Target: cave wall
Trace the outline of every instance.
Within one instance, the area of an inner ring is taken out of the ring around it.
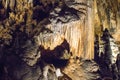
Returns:
[[[8,45],[11,40],[12,36],[10,34],[15,30],[16,26],[19,26],[21,31],[24,31],[25,27],[28,34],[29,35],[34,34],[35,30],[34,29],[38,30],[39,36],[37,36],[38,42],[39,45],[43,45],[46,49],[48,48],[52,49],[61,43],[65,39],[69,42],[70,46],[70,50],[72,53],[74,57],[81,57],[85,59],[93,59],[94,55],[94,34],[101,36],[104,29],[107,28],[111,31],[110,32],[117,41],[120,41],[118,37],[119,37],[120,21],[119,23],[120,17],[120,9],[119,3],[120,5],[120,0],[114,0],[116,1],[108,0],[104,0],[106,1],[100,0],[63,0],[59,1],[55,0],[52,1],[36,0],[33,1],[31,0],[27,2],[27,0],[23,1],[21,0],[19,1],[13,0],[13,2],[9,2],[9,0],[8,0],[8,4],[4,1],[3,0],[1,4],[4,6],[1,6],[0,14],[2,15],[0,18],[1,19],[0,28],[1,33],[0,38],[4,40],[7,45]],[[47,32],[39,33],[39,31],[44,27],[48,29],[48,31]],[[24,5],[23,7],[21,6]]]
[[[27,2],[26,0],[24,1],[20,0],[20,1],[13,0],[13,2],[9,1],[2,1],[2,5],[1,10],[4,10],[6,16],[2,22],[1,20],[1,25],[3,28],[3,30],[1,26],[1,33],[0,37],[4,40],[8,46],[13,37],[9,34],[11,33],[12,35],[16,29],[17,28],[21,29],[19,30],[26,33],[30,36],[33,35],[31,36],[37,37],[38,44],[43,46],[47,49],[50,48],[51,50],[55,48],[58,45],[62,43],[65,38],[69,43],[70,45],[70,50],[72,53],[73,57],[80,57],[86,59],[93,59],[94,55],[94,28],[92,18],[93,20],[93,1],[87,0],[63,0],[59,1],[55,0],[51,1],[38,0],[34,0],[32,3],[32,0]],[[37,36],[35,35],[36,31],[38,33]],[[0,13],[3,15],[5,14]],[[6,36],[7,34],[8,36],[8,37]],[[5,29],[4,27],[5,25]]]
[[[68,60],[69,60],[70,64],[67,66],[72,68],[66,68],[68,69],[68,74],[76,73],[80,75],[75,74],[72,78],[72,79],[77,76],[81,77],[81,72],[85,72],[81,71],[82,70],[89,70],[89,69],[94,73],[99,69],[97,68],[93,69],[95,64],[92,60],[93,65],[91,65],[91,61],[90,62],[88,66],[86,64],[86,62],[95,58],[99,61],[97,58],[98,58],[100,44],[104,45],[102,41],[100,42],[103,31],[107,28],[111,35],[115,38],[115,42],[118,41],[119,43],[120,27],[120,0],[66,0],[0,0],[0,64],[3,66],[0,66],[0,72],[5,71],[3,67],[7,67],[8,72],[2,73],[5,74],[10,74],[14,76],[20,80],[26,80],[28,75],[33,76],[36,71],[38,71],[39,75],[35,75],[37,76],[35,80],[41,79],[39,77],[44,71],[44,69],[46,65],[50,66],[54,68],[55,67],[56,63],[61,66],[64,67],[60,64],[61,62],[65,67]],[[84,68],[80,69],[80,71],[76,67],[80,67],[81,63],[79,60],[84,61],[84,60],[81,60],[81,58],[87,60],[82,64],[88,67],[87,68],[83,66]],[[98,39],[100,40],[96,41],[97,45],[98,46],[94,45],[94,41],[97,35]],[[29,67],[28,74],[24,73],[25,72],[26,72],[27,67]],[[43,69],[43,72],[41,72],[40,67],[44,68]],[[22,74],[21,75],[17,77],[18,76],[14,73]],[[94,48],[95,46],[96,52],[97,53],[94,53]],[[94,58],[94,54],[98,56]],[[103,58],[100,58],[100,61],[102,61]],[[18,63],[18,66],[16,66],[16,63]],[[52,63],[54,66],[51,66]],[[76,72],[73,70],[76,69]],[[83,76],[86,77],[86,74]],[[34,77],[33,78],[29,77],[29,78],[33,79]],[[65,59],[65,63],[64,65],[64,61]],[[34,69],[35,71],[34,73],[33,71]],[[63,62],[59,61],[62,60]],[[75,66],[70,65],[72,64]],[[75,65],[74,64],[77,64],[77,66]],[[85,73],[87,73],[89,75],[86,71]],[[70,53],[69,51],[70,48]],[[12,63],[10,62],[13,61]],[[104,69],[103,72],[104,74]],[[78,80],[80,79],[79,77]]]
[[[120,24],[120,9],[119,11],[120,5],[120,0],[113,0],[115,1],[111,0],[103,0],[105,1],[101,0],[94,0],[94,11],[95,17],[94,21],[95,25],[94,23],[95,29],[95,34],[99,34],[97,35],[101,36],[103,29],[104,31],[106,27],[107,28],[115,39],[115,40],[119,42],[119,37],[118,39],[119,34]]]
[[[73,21],[65,23],[61,23],[61,22],[54,23],[54,22],[46,26],[46,27],[52,31],[53,31],[53,33],[43,34],[45,33],[41,34],[40,32],[38,39],[38,41],[37,39],[39,45],[43,45],[46,49],[50,48],[51,50],[55,48],[58,45],[63,42],[64,38],[65,39],[69,42],[70,46],[70,50],[72,53],[73,57],[79,57],[85,59],[93,59],[94,55],[94,28],[92,20],[93,18],[93,11],[92,7],[93,9],[92,3],[93,5],[93,1],[79,0],[75,2],[83,3],[87,4],[87,6],[85,5],[81,5],[75,6],[75,5],[72,7],[78,10],[85,9],[85,14],[80,14],[80,20]],[[79,9],[80,7],[81,9]]]

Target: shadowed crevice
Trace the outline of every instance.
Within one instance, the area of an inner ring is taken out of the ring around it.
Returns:
[[[48,64],[52,64],[56,67],[65,67],[67,64],[69,59],[65,59],[63,58],[62,60],[62,57],[65,57],[64,54],[69,55],[70,53],[70,48],[69,43],[65,40],[64,39],[63,43],[62,43],[54,48],[53,50],[48,49],[44,49],[44,47],[40,46],[41,56],[41,60]],[[66,52],[63,51],[67,50],[66,51]]]

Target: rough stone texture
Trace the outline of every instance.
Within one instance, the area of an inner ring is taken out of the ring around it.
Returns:
[[[56,2],[58,1],[53,2],[51,1],[45,4],[44,1],[38,1],[38,3],[37,4],[34,0],[33,3],[33,9],[31,5],[25,1],[24,0],[22,4],[22,0],[18,1],[16,1],[16,5],[17,4],[14,8],[10,7],[10,11],[8,16],[6,17],[9,17],[9,20],[1,23],[5,24],[8,23],[7,27],[11,32],[11,28],[9,28],[10,25],[14,27],[12,30],[15,29],[16,26],[21,26],[22,23],[22,27],[20,27],[20,28],[23,32],[25,28],[24,27],[28,28],[25,30],[28,34],[29,36],[33,36],[37,34],[37,36],[42,40],[38,41],[38,43],[46,48],[46,50],[49,46],[51,50],[52,49],[61,43],[62,43],[62,40],[65,39],[69,42],[71,51],[74,57],[78,56],[86,59],[93,59],[93,55],[94,49],[93,47],[89,48],[91,47],[89,46],[94,46],[94,41],[91,39],[94,39],[94,32],[93,34],[94,29],[92,23],[90,19],[93,19],[91,18],[92,12],[92,8],[87,6],[91,6],[92,2],[84,0],[72,1],[65,1]],[[7,40],[11,39],[11,35],[9,36]],[[1,35],[3,32],[3,35],[6,31],[5,32],[1,30]],[[3,2],[3,5],[7,4]],[[8,4],[8,6],[9,8],[10,4]],[[3,39],[6,39],[6,37],[4,38],[3,36]],[[11,10],[14,9],[14,11]],[[9,32],[6,33],[9,34]],[[4,7],[3,9],[5,10]],[[39,32],[44,32],[42,33]],[[89,15],[88,13],[89,11]],[[36,25],[36,29],[35,27]],[[38,35],[39,33],[39,37]],[[38,18],[39,17],[41,18]],[[25,24],[27,25],[24,25]]]
[[[119,15],[120,11],[119,9],[120,7],[120,0],[114,0],[116,1],[108,0],[94,0],[94,12],[95,16],[94,20],[95,32],[97,40],[94,42],[98,44],[95,45],[95,59],[100,65],[100,66],[102,77],[110,77],[114,80],[117,80],[119,77],[119,73],[116,64],[117,55],[119,55],[120,51],[118,50],[119,44],[119,37],[118,39],[119,34],[119,30],[120,24],[119,20],[120,18],[120,13]],[[106,33],[103,38],[102,35],[104,34],[104,30],[107,29],[108,29],[109,33],[112,37],[111,38],[115,40],[112,42],[109,41],[107,37],[105,37],[107,35]],[[113,57],[115,58],[113,62],[115,61],[115,63],[112,67],[113,71],[111,71],[109,63],[110,65],[112,58]],[[112,54],[113,56],[110,56],[111,51],[113,51],[116,50],[118,51],[115,51],[115,55],[113,55],[113,52]],[[106,38],[107,41],[101,40],[101,36],[103,40],[104,37],[104,39]],[[108,47],[104,48],[105,44]],[[108,60],[104,61],[106,57],[108,58],[106,59]],[[114,48],[111,46],[114,45]],[[110,48],[112,49],[114,50],[110,50]],[[119,64],[118,60],[117,63],[118,64]],[[113,43],[112,44],[112,45],[109,44]],[[98,45],[100,46],[96,47]],[[96,51],[98,50],[99,52]],[[102,56],[101,58],[100,56],[101,56]],[[99,56],[100,58],[99,60]],[[99,54],[96,54],[97,53]],[[119,58],[118,59],[119,61]],[[105,67],[106,66],[108,67]],[[107,73],[104,73],[105,72]],[[108,74],[110,75],[107,75]]]
[[[119,45],[119,28],[120,22],[119,24],[120,16],[120,0],[0,0],[0,80],[59,80],[57,79],[64,80],[75,80],[73,79],[80,80],[89,80],[98,79],[101,75],[101,79],[115,79],[117,73],[115,71],[113,74],[104,62],[104,56],[98,59],[100,55],[96,54],[96,53],[103,51],[104,42],[103,42],[99,44],[100,38],[102,36],[104,28],[108,28],[108,29]],[[58,78],[55,73],[57,68],[60,68],[64,76]],[[112,66],[116,71],[116,65],[119,72],[119,54],[117,57],[117,64]],[[98,39],[95,45],[95,55],[94,52],[94,36],[99,38]],[[92,61],[94,58],[97,62]],[[102,46],[99,47],[100,44],[102,44]],[[102,61],[99,64],[98,61]],[[118,72],[118,78],[120,75]]]
[[[11,78],[11,80],[38,80],[40,76],[41,74],[42,76],[42,72],[39,66],[33,66],[31,67],[29,66],[24,62],[17,56],[13,55],[9,55],[11,56],[6,57],[6,62],[4,66],[4,70],[7,72],[5,74],[9,76],[6,76]]]
[[[107,29],[106,28],[103,32],[103,34],[101,38],[100,39],[100,43],[97,38],[95,42],[96,43],[95,46],[96,44],[95,49],[95,61],[99,64],[100,68],[100,73],[102,78],[108,77],[114,80],[119,80],[120,76],[119,78],[119,72],[120,74],[119,69],[119,61],[120,49],[119,51],[118,46],[115,42],[115,40]]]
[[[21,52],[20,56],[22,57],[23,61],[24,61],[30,66],[32,66],[36,64],[38,60],[41,56],[41,52],[39,50],[39,46],[37,44],[33,43],[31,42],[33,41],[28,40],[25,45],[22,46],[22,48],[24,48],[23,54],[24,53],[23,55]]]
[[[84,60],[80,62],[78,60],[76,63],[76,60],[73,60],[63,71],[63,73],[67,74],[71,79],[72,80],[76,79],[74,80],[81,80],[79,79],[84,80],[96,80],[100,78],[100,77],[99,73],[98,75],[99,67],[96,62],[92,61],[87,60],[89,61],[84,61]]]
[[[94,11],[95,17],[94,22],[96,34],[101,35],[102,31],[106,28],[108,28],[108,31],[109,29],[111,34],[112,34],[116,41],[119,41],[119,37],[118,39],[119,34],[120,22],[119,23],[120,15],[120,8],[119,10],[120,6],[120,1],[118,0],[112,1],[114,0],[107,0],[103,1],[101,0],[97,1],[99,0],[94,0]]]

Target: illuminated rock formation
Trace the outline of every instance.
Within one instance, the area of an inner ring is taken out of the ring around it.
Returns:
[[[99,68],[104,71],[104,65],[102,69],[101,68],[102,61],[105,57],[100,57],[105,51],[104,46],[105,42],[101,38],[103,34],[103,30],[104,31],[106,27],[110,33],[117,42],[114,42],[118,44],[120,40],[119,38],[120,32],[119,34],[120,28],[120,0],[0,0],[0,61],[1,66],[0,71],[6,76],[10,75],[11,78],[15,77],[15,80],[37,80],[52,79],[51,75],[57,80],[57,76],[55,73],[57,70],[60,74],[60,70],[62,71],[63,77],[58,77],[62,79],[66,78],[70,80],[74,78],[77,80],[80,78],[84,80],[96,79],[100,77],[102,78],[111,76],[99,75]],[[117,67],[119,64],[119,58],[115,54],[115,59],[118,58],[117,63]],[[36,78],[30,76],[35,76],[34,74],[36,71]],[[93,75],[98,77],[92,77],[94,72],[97,74]],[[113,45],[109,45],[109,47],[113,48]],[[18,65],[16,69],[16,66],[18,60]],[[84,75],[80,75],[80,71]],[[100,65],[98,62],[100,59]],[[10,63],[11,60],[14,63]],[[120,48],[117,48],[116,51]],[[25,67],[26,71],[23,67]],[[20,75],[18,75],[20,71]],[[92,61],[95,60],[96,62]],[[12,70],[11,72],[10,67]],[[31,73],[24,73],[29,72]],[[95,46],[94,44],[95,41]],[[87,65],[88,62],[88,67]]]

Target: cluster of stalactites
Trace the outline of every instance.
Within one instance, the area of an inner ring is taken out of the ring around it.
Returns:
[[[15,4],[20,4],[18,3],[25,4],[31,4],[32,7],[33,1],[34,0],[1,0],[2,4],[4,7],[4,8],[8,9],[9,8],[12,10],[14,10],[17,5]]]

